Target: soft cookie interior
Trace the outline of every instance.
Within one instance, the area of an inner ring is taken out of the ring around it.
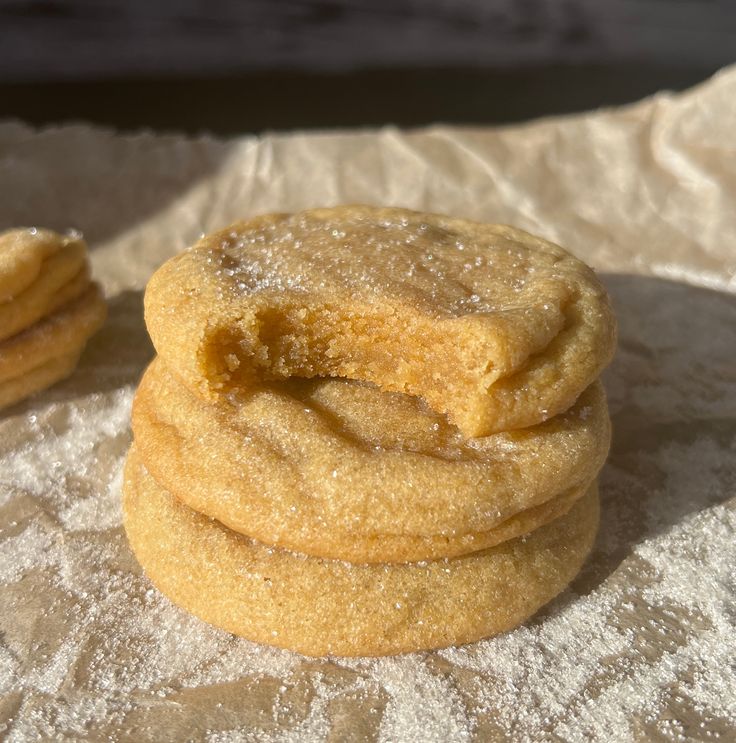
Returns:
[[[496,381],[524,362],[522,356],[541,351],[558,333],[564,324],[564,315],[541,324],[524,341],[523,351],[509,341],[506,319],[496,322],[486,318],[456,318],[438,321],[405,307],[350,302],[292,304],[275,297],[253,313],[215,326],[207,332],[200,347],[199,362],[202,373],[214,390],[226,392],[249,387],[255,382],[290,378],[339,377],[372,382],[385,390],[417,395],[426,400],[432,408],[448,414],[451,420],[469,436],[488,432],[489,390]]]

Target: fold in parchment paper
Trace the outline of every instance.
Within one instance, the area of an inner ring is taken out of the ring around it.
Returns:
[[[689,740],[733,739],[736,714],[734,599],[736,555],[736,131],[736,67],[693,90],[679,95],[663,94],[629,107],[499,129],[435,127],[410,133],[396,130],[246,137],[223,141],[142,134],[126,136],[82,125],[36,130],[15,122],[0,124],[0,227],[31,224],[83,230],[91,245],[94,270],[110,297],[110,321],[91,342],[74,377],[0,415],[0,731],[9,740],[221,741]],[[620,322],[620,350],[606,378],[615,430],[611,459],[602,476],[602,527],[592,558],[570,588],[525,625],[504,636],[458,649],[372,660],[311,659],[237,639],[188,616],[151,588],[130,553],[120,524],[120,468],[130,440],[129,408],[136,383],[151,353],[141,315],[142,291],[153,269],[203,233],[250,214],[343,202],[393,204],[518,225],[565,245],[600,271],[613,296]]]

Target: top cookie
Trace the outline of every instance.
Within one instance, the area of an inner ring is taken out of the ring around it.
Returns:
[[[76,237],[60,235],[50,230],[31,228],[17,228],[0,233],[0,302],[7,301],[27,288],[39,275],[43,261],[68,244],[79,241]]]
[[[168,261],[151,278],[146,293],[146,322],[157,352],[190,388],[209,400],[259,381],[292,377],[335,376],[370,381],[385,390],[421,396],[434,410],[447,414],[466,436],[474,437],[539,423],[568,408],[609,362],[615,346],[615,323],[605,290],[587,266],[556,245],[516,229],[400,209],[346,206],[270,215],[245,221],[203,238],[194,247]]]

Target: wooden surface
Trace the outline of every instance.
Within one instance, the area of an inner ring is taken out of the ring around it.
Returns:
[[[535,66],[549,63],[614,65],[627,62],[716,68],[736,60],[736,4],[731,0],[465,0],[165,0],[0,0],[0,73],[3,82],[38,81],[160,75],[217,77],[273,69],[336,71],[372,68],[462,67],[473,68]]]
[[[631,102],[662,89],[682,89],[705,79],[720,67],[736,60],[736,2],[729,0],[456,0],[65,0],[0,0],[0,118],[19,118],[38,124],[83,120],[124,129],[151,129],[226,134],[271,130],[373,126],[390,123],[408,127],[440,122],[468,124],[501,123]]]

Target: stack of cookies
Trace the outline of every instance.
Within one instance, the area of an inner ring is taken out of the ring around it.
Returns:
[[[263,216],[210,235],[157,270],[146,290],[146,322],[158,354],[141,381],[133,408],[134,443],[127,460],[124,493],[125,525],[131,545],[148,576],[171,600],[207,621],[247,638],[316,655],[381,655],[466,643],[515,627],[561,591],[577,573],[594,540],[598,522],[597,475],[608,452],[610,429],[604,393],[597,377],[614,352],[615,324],[605,292],[591,270],[559,247],[515,229],[402,210],[356,206]]]
[[[106,314],[106,306],[99,289],[90,279],[86,244],[78,236],[58,234],[48,230],[31,228],[11,230],[0,234],[0,410],[72,374],[87,341],[103,324]]]

